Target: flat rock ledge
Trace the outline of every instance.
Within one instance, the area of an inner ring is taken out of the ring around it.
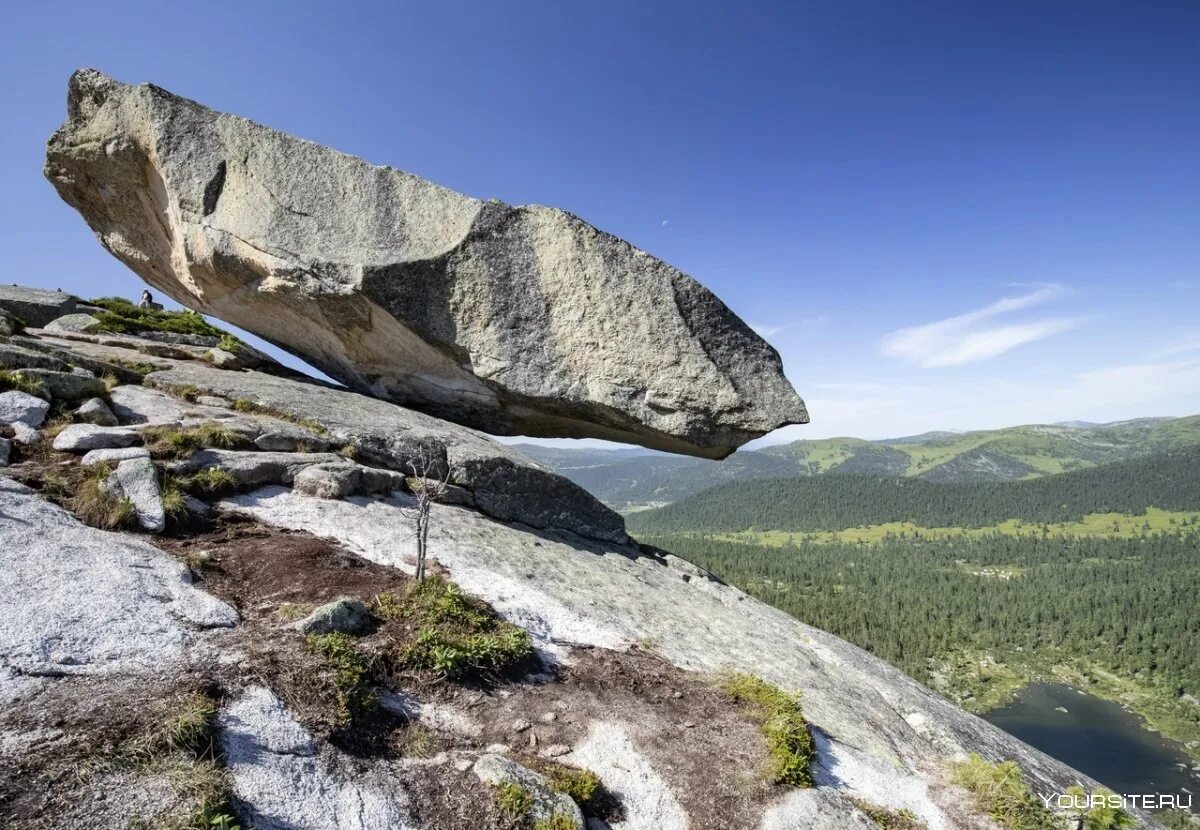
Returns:
[[[494,434],[607,438],[703,457],[722,458],[746,442],[783,425],[808,422],[806,408],[785,377],[778,353],[701,284],[674,267],[562,210],[474,199],[391,167],[382,167],[203,106],[151,85],[127,85],[87,68],[70,78],[67,119],[49,141],[45,173],[64,200],[79,211],[107,249],[153,286],[190,308],[225,319],[302,357],[348,387]]]

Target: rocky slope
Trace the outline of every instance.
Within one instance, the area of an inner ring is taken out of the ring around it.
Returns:
[[[779,355],[709,291],[679,270],[559,209],[476,200],[390,167],[381,167],[205,107],[150,85],[124,85],[94,70],[80,70],[70,79],[67,120],[49,141],[45,173],[63,198],[80,212],[106,248],[148,282],[184,305],[222,318],[291,351],[352,388],[496,434],[602,437],[717,459],[778,426],[808,421],[804,405],[784,377]]]
[[[1016,763],[1037,793],[1091,780],[951,705],[879,659],[752,599],[682,560],[627,542],[619,518],[571,484],[474,432],[374,399],[260,368],[213,368],[207,344],[170,346],[145,336],[42,330],[7,337],[0,347],[6,369],[0,411],[12,463],[0,480],[0,586],[12,610],[0,624],[0,823],[15,828],[116,826],[286,828],[646,828],[870,828],[869,812],[904,810],[928,829],[996,827],[951,777],[951,765],[971,752]],[[769,746],[754,715],[717,679],[727,672],[749,672],[784,690],[799,692],[814,752],[804,772],[815,786],[793,786],[768,772]],[[415,606],[425,589],[412,587],[414,482],[404,465],[419,452],[434,451],[454,487],[449,501],[434,506],[429,545],[439,575],[433,605]],[[479,642],[531,643],[539,657],[481,674],[457,675],[452,653],[434,651],[442,670],[417,668],[424,638],[437,637],[449,607],[453,626],[477,625]],[[92,424],[99,406],[82,399],[96,397],[113,418]],[[322,640],[335,618],[350,633]],[[94,523],[119,525],[116,531],[87,526],[66,508]]]

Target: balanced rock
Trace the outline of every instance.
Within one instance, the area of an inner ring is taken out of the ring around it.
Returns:
[[[95,70],[79,70],[70,79],[67,120],[49,141],[45,173],[63,198],[79,211],[107,249],[150,284],[190,308],[225,319],[308,360],[349,387],[495,434],[607,438],[716,459],[776,427],[808,421],[805,406],[784,376],[779,355],[709,291],[681,271],[560,209],[477,200],[390,167],[382,167],[205,107],[151,85],[124,85]]]

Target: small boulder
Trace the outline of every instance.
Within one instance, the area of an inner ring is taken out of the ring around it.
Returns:
[[[149,458],[122,460],[113,473],[113,477],[123,496],[132,500],[140,525],[147,530],[154,533],[160,532],[165,528],[166,516],[159,486],[157,469]]]
[[[80,421],[101,426],[116,426],[120,423],[104,400],[100,398],[91,398],[84,402],[75,412],[75,417]]]
[[[294,490],[299,493],[325,499],[340,499],[356,491],[361,486],[362,476],[359,465],[334,463],[309,466],[297,473],[293,483]]]
[[[22,344],[18,344],[11,342],[0,344],[0,368],[11,369],[27,369],[36,368],[67,372],[72,368],[67,362],[54,355],[40,352]]]
[[[12,443],[10,439],[4,438],[0,438],[0,467],[6,466],[8,465],[11,452]]]
[[[231,408],[230,402],[226,399],[222,397],[211,395],[201,395],[196,397],[195,402],[199,405],[227,409]]]
[[[406,486],[406,477],[398,472],[364,466],[360,467],[361,473],[361,489],[369,494],[386,494],[398,490],[404,490]]]
[[[370,626],[372,619],[368,606],[358,598],[342,597],[316,609],[306,617],[292,625],[305,634],[319,635],[334,633],[360,634]]]
[[[23,328],[21,321],[12,314],[4,309],[0,307],[0,336],[8,337],[19,333]]]
[[[21,422],[16,422],[11,425],[13,432],[13,441],[18,444],[23,445],[33,445],[41,439],[41,432]]]
[[[60,432],[54,439],[53,448],[62,451],[84,451],[98,449],[131,447],[139,443],[141,439],[137,432],[126,427],[104,427],[91,424],[72,424]]]
[[[219,348],[214,348],[202,354],[202,359],[210,363],[217,368],[231,370],[238,370],[246,367],[245,362],[237,355]]]
[[[41,327],[62,316],[75,312],[76,301],[73,296],[60,291],[54,291],[13,285],[15,286],[0,286],[0,308],[22,321],[28,326]]]
[[[143,458],[150,458],[149,450],[143,447],[129,447],[125,448],[107,448],[90,450],[83,456],[80,462],[82,466],[89,466],[99,463],[115,463],[127,460]]]
[[[549,779],[505,757],[495,754],[484,754],[474,764],[474,772],[481,781],[494,786],[502,784],[514,784],[524,789],[530,795],[531,803],[527,818],[530,824],[555,821],[554,828],[575,828],[581,830],[585,827],[583,816],[576,802],[569,796],[554,790]]]
[[[23,377],[39,381],[46,387],[53,400],[80,401],[107,394],[107,388],[103,382],[94,376],[86,376],[68,372],[62,372],[43,369],[22,369],[19,374]]]
[[[0,422],[10,424],[20,423],[30,428],[37,429],[44,421],[49,409],[49,403],[40,398],[18,390],[11,390],[0,394]]]
[[[92,333],[100,330],[102,322],[89,314],[81,313],[74,313],[57,318],[46,325],[45,330],[49,332]]]

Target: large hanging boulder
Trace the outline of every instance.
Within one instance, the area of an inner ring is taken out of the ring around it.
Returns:
[[[257,333],[356,389],[496,434],[605,438],[706,457],[723,457],[745,442],[782,425],[807,422],[806,408],[784,376],[778,353],[701,284],[664,262],[560,209],[477,200],[390,167],[377,167],[348,155],[197,104],[150,85],[126,86],[94,70],[80,70],[70,79],[67,120],[49,141],[45,173],[63,198],[80,212],[106,248],[153,286],[185,305]]]

